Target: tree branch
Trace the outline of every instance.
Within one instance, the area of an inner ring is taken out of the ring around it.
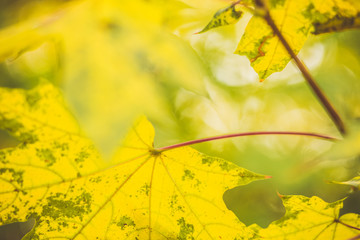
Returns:
[[[334,141],[341,140],[334,137],[329,136],[315,133],[300,132],[286,131],[259,131],[257,132],[249,132],[241,133],[229,134],[218,136],[199,139],[176,144],[154,149],[157,151],[164,151],[172,149],[195,144],[212,141],[222,139],[238,137],[246,136],[263,135],[289,135],[302,136],[306,136],[318,138],[325,140]]]

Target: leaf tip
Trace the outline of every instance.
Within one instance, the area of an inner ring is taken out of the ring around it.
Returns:
[[[283,195],[278,192],[277,191],[277,196],[278,194],[279,198],[284,198],[286,196],[284,195]]]
[[[266,79],[263,78],[259,79],[259,82],[264,82],[265,80]]]
[[[208,26],[210,25],[208,23],[208,25],[204,27],[204,28],[199,31],[194,33],[195,34],[201,34],[206,32],[210,30],[212,28]]]
[[[265,175],[264,178],[267,179],[271,179],[272,177],[273,176]]]

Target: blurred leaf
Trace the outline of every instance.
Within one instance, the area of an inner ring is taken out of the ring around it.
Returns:
[[[165,1],[161,0],[147,1],[139,0],[127,2],[111,0],[104,1],[77,1],[41,21],[33,19],[0,32],[0,36],[5,35],[14,30],[13,37],[7,37],[2,43],[3,58],[11,56],[15,52],[23,51],[40,43],[50,36],[60,43],[61,66],[64,91],[72,109],[86,132],[93,140],[106,157],[113,153],[118,142],[124,135],[126,130],[138,114],[146,114],[155,121],[160,122],[171,118],[171,105],[177,91],[182,87],[186,88],[198,93],[205,94],[203,80],[209,77],[208,73],[195,53],[185,42],[171,33],[173,26],[172,19],[178,18],[178,12],[186,6],[175,1]]]
[[[112,154],[117,144],[138,114],[145,114],[154,121],[160,122],[171,117],[170,107],[177,91],[182,87],[204,94],[203,80],[209,76],[199,59],[191,48],[179,38],[171,34],[164,25],[168,21],[166,5],[158,6],[162,1],[147,2],[138,0],[127,3],[109,0],[100,2],[89,3],[69,18],[62,30],[65,51],[64,60],[65,93],[71,104],[79,121],[90,136],[106,156]]]
[[[352,187],[352,189],[356,190],[360,190],[360,176],[356,176],[358,177],[355,177],[350,180],[341,182],[337,181],[330,181],[330,183],[345,185],[347,185]]]
[[[4,47],[0,47],[0,60],[1,62],[9,58],[14,59],[18,56],[25,51],[36,47],[40,45],[49,34],[47,31],[37,31],[33,28],[27,24],[22,24],[18,26],[14,26],[0,32],[0,45]],[[25,41],[19,41],[24,39],[28,39]]]
[[[15,59],[23,53],[29,50],[35,49],[45,41],[53,38],[58,21],[62,19],[66,13],[66,12],[79,2],[77,1],[70,1],[66,2],[58,3],[51,7],[46,8],[47,4],[44,4],[44,9],[40,9],[32,7],[29,7],[28,12],[32,12],[32,17],[25,21],[13,25],[1,30],[0,33],[0,62],[7,60],[11,61]]]
[[[311,5],[309,5],[309,9],[313,18],[314,34],[318,34],[344,30],[349,29],[360,28],[360,5],[358,1],[346,0],[334,0],[332,1],[327,1],[325,5],[322,1],[313,1]]]
[[[343,204],[343,200],[331,203],[327,203],[317,197],[291,196],[281,196],[286,209],[285,216],[279,220],[271,224],[268,228],[264,229],[257,226],[252,226],[254,229],[262,239],[348,239],[359,234],[360,228],[360,217],[356,214],[348,214],[344,215],[339,218],[339,212]]]
[[[335,143],[330,150],[325,153],[322,158],[324,159],[328,159],[332,160],[341,159],[355,158],[359,156],[360,154],[360,150],[359,146],[360,140],[360,127],[359,123],[355,122],[357,123],[348,124],[349,128],[349,133],[343,140],[336,142]]]
[[[92,239],[189,239],[193,238],[212,239],[219,238],[228,239],[253,237],[253,232],[242,224],[226,207],[222,197],[225,190],[257,180],[264,179],[265,176],[253,173],[222,159],[204,155],[189,147],[186,147],[160,152],[153,148],[154,129],[146,119],[142,118],[136,123],[115,155],[111,167],[106,168],[99,164],[101,161],[91,142],[79,133],[77,124],[64,107],[59,91],[48,83],[29,91],[19,90],[0,89],[0,115],[2,119],[0,126],[5,128],[22,142],[21,146],[0,151],[0,186],[1,192],[0,204],[1,208],[0,223],[5,224],[33,218],[37,221],[34,229],[28,234],[27,239],[49,239],[58,238],[81,239],[85,238]]]
[[[243,13],[243,11],[241,11],[241,6],[240,1],[236,1],[238,2],[235,2],[229,6],[216,12],[212,19],[211,20],[206,27],[199,32],[197,33],[202,33],[214,28],[227,25],[234,24],[240,19]]]
[[[359,12],[354,16],[346,17],[340,16],[338,15],[324,23],[320,23],[316,22],[314,23],[314,27],[315,29],[313,33],[316,34],[327,33],[337,31],[341,31],[351,29],[356,29],[360,28],[360,12]]]

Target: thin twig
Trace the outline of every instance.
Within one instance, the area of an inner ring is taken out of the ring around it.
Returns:
[[[195,144],[212,141],[222,139],[238,137],[246,136],[263,135],[287,135],[306,136],[318,138],[325,140],[334,141],[340,140],[340,139],[333,137],[325,135],[314,133],[303,132],[283,131],[259,131],[257,132],[249,132],[241,133],[229,134],[218,136],[199,139],[176,144],[154,149],[157,151],[164,151],[172,149]]]
[[[296,64],[315,95],[318,99],[334,123],[341,134],[345,136],[346,132],[345,125],[333,106],[320,88],[317,84],[306,66],[297,56],[294,52],[273,20],[268,9],[266,5],[260,2],[259,7],[261,8],[259,12],[263,12],[262,17],[266,20],[267,24],[271,27],[273,31],[278,38],[289,54],[294,60]]]

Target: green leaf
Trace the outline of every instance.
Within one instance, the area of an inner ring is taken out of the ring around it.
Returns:
[[[243,14],[243,11],[241,11],[242,4],[241,6],[240,1],[238,1],[225,8],[221,9],[215,13],[215,14],[211,20],[204,29],[197,33],[203,33],[209,30],[217,27],[224,26],[232,24],[235,24],[240,19]]]
[[[18,147],[0,150],[0,204],[1,208],[0,223],[5,224],[35,218],[36,224],[28,239],[51,239],[56,238],[79,239],[211,239],[220,238],[224,239],[249,238],[253,236],[253,232],[247,228],[226,207],[221,196],[227,189],[266,177],[248,171],[220,158],[210,157],[198,152],[190,147],[186,147],[160,152],[153,148],[154,129],[145,118],[141,118],[132,129],[115,155],[110,168],[100,164],[101,160],[91,141],[83,136],[71,115],[65,108],[61,95],[52,85],[45,83],[32,90],[0,89],[0,106],[1,126],[5,128],[22,142]]]
[[[313,197],[309,198],[304,196],[281,196],[286,209],[285,216],[279,220],[270,224],[268,228],[264,229],[254,225],[253,228],[262,239],[349,239],[358,235],[360,230],[360,216],[356,214],[347,214],[339,217],[339,212],[343,204],[343,199],[332,203],[325,202],[317,197]]]

